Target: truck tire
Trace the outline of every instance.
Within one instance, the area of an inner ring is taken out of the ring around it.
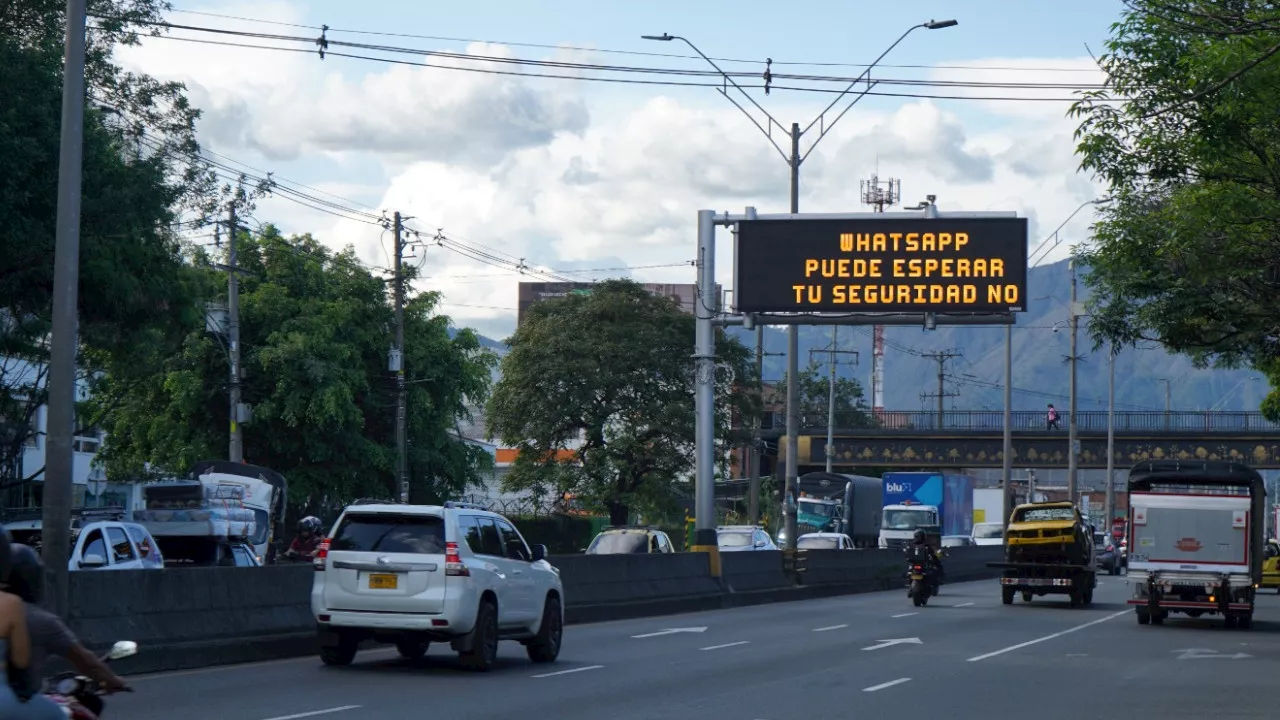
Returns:
[[[1022,600],[1024,603],[1028,603],[1032,601],[1032,597],[1033,595],[1031,591],[1024,590],[1022,593]]]
[[[1238,619],[1238,627],[1241,629],[1250,629],[1252,624],[1252,613],[1247,612],[1241,614]]]
[[[1137,620],[1139,625],[1150,625],[1151,617],[1148,611],[1138,609],[1136,612]]]
[[[1015,594],[1015,590],[1011,588],[1002,588],[1002,604],[1009,605],[1013,604]]]
[[[1086,607],[1092,605],[1093,601],[1093,590],[1092,589],[1084,591],[1083,596],[1083,603]]]

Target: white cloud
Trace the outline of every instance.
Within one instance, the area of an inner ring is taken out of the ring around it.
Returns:
[[[783,211],[787,208],[788,166],[760,133],[727,102],[716,110],[638,91],[608,107],[609,123],[589,123],[585,99],[595,86],[564,81],[538,81],[443,70],[362,65],[357,61],[213,48],[159,40],[121,54],[127,61],[161,77],[187,79],[195,102],[210,111],[202,132],[215,149],[226,154],[257,153],[276,158],[313,155],[375,162],[385,170],[379,205],[416,217],[407,223],[429,239],[440,227],[452,241],[417,251],[424,278],[418,287],[444,292],[447,312],[459,323],[502,338],[513,328],[518,275],[491,266],[519,262],[554,270],[686,263],[693,257],[697,209]],[[1066,103],[973,101],[982,118],[958,117],[955,102],[919,100],[887,113],[855,108],[802,167],[802,212],[861,212],[859,181],[873,173],[901,179],[905,205],[936,193],[940,210],[1013,210],[1032,218],[1033,247],[1098,189],[1078,172]],[[385,268],[390,239],[383,229],[299,210],[274,199],[258,214],[291,230],[309,230],[334,246],[354,244],[363,260]],[[934,71],[934,78],[1007,82],[1097,82],[1092,74],[968,69]],[[980,59],[948,65],[1088,68],[1090,59]],[[694,270],[687,266],[633,271],[632,277],[651,282],[693,282]],[[1069,90],[951,89],[938,94],[1069,96]],[[301,21],[292,5],[255,4],[249,16],[288,22]],[[1050,260],[1062,257],[1068,244],[1085,240],[1091,213],[1085,210],[1061,234],[1066,240]],[[731,283],[729,233],[722,230],[718,279]],[[346,178],[290,177],[314,185]],[[504,48],[474,47],[468,51],[502,56]],[[486,265],[469,256],[481,253],[499,258]],[[820,100],[797,116],[811,117]]]

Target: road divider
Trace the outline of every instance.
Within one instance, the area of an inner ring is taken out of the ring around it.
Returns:
[[[309,607],[314,572],[308,564],[245,568],[169,568],[162,571],[84,571],[71,573],[69,623],[87,647],[102,651],[118,640],[136,640],[141,652],[114,665],[122,675],[187,670],[225,664],[268,661],[317,653],[315,623]],[[565,614],[570,624],[647,617],[865,592],[902,586],[905,563],[901,552],[872,550],[832,551],[803,551],[805,569],[794,582],[783,572],[783,553],[776,551],[724,553],[720,578],[713,577],[706,553],[553,556],[548,560],[560,570],[565,589]],[[945,559],[946,583],[997,577],[998,572],[984,565],[1000,558],[1000,547],[950,548]],[[651,635],[699,632],[699,627],[679,627]]]

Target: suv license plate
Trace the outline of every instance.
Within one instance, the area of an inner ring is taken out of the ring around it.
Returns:
[[[369,589],[397,589],[398,583],[398,577],[393,574],[371,574],[369,577]]]

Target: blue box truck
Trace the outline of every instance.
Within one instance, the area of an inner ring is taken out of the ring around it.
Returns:
[[[970,535],[973,527],[973,493],[975,479],[967,475],[924,472],[894,472],[883,475],[883,506],[879,546],[888,549],[901,549],[909,545],[916,529],[927,526],[939,526],[943,535]]]

